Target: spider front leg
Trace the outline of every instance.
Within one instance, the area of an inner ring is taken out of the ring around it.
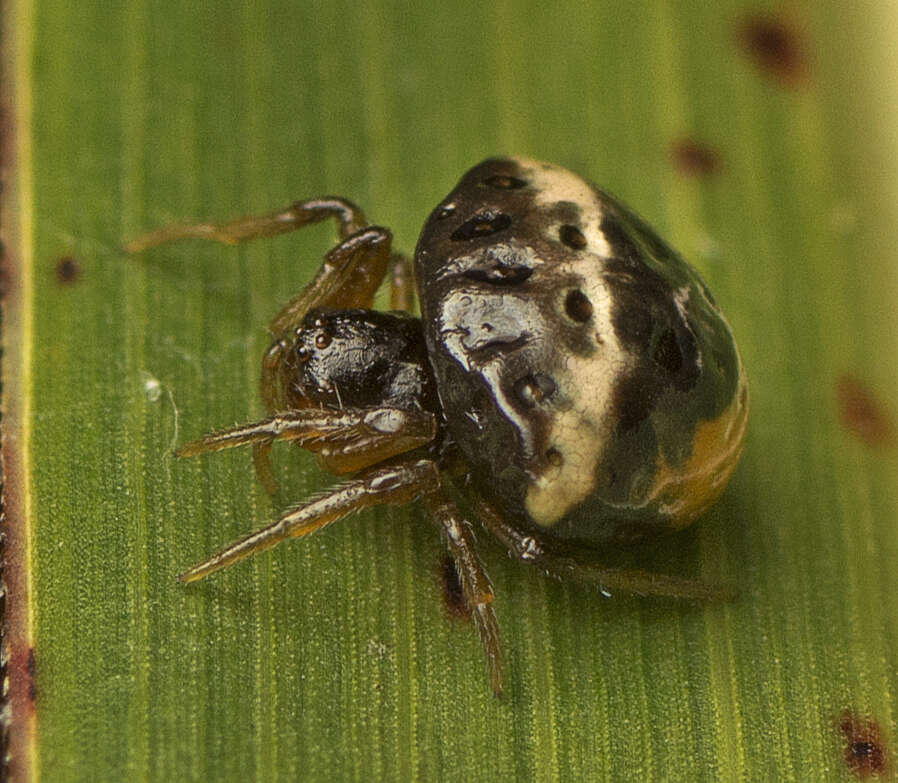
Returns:
[[[384,407],[360,409],[343,408],[338,410],[311,408],[288,411],[256,422],[217,431],[177,447],[175,456],[188,457],[248,444],[269,446],[279,440],[291,441],[308,450],[318,454],[332,472],[339,474],[352,473],[429,443],[435,437],[437,428],[436,417],[427,411]]]
[[[262,399],[268,411],[273,413],[284,408],[281,372],[284,355],[291,345],[290,331],[299,325],[309,310],[316,308],[367,308],[372,306],[374,294],[386,275],[391,259],[391,234],[387,229],[368,226],[362,209],[350,201],[339,197],[325,197],[296,203],[283,210],[263,216],[252,216],[221,223],[205,222],[165,227],[140,236],[125,245],[126,252],[134,253],[172,241],[191,238],[204,239],[233,244],[252,239],[285,233],[331,218],[336,220],[341,242],[327,254],[313,279],[278,314],[270,324],[270,330],[277,338],[263,358],[260,385]],[[259,443],[254,446],[253,460],[258,478],[270,495],[277,489],[270,463],[270,443]]]
[[[288,302],[270,324],[270,331],[278,336],[263,357],[260,381],[260,394],[267,409],[272,413],[287,408],[284,393],[287,380],[284,376],[284,360],[294,343],[295,330],[311,309],[320,308],[366,308],[372,305],[375,292],[385,276],[391,256],[391,234],[386,228],[370,227],[347,237],[337,246],[327,253],[317,273],[298,295]],[[253,447],[253,461],[258,479],[269,494],[273,494],[277,486],[270,463],[270,444],[260,443]]]
[[[166,227],[140,236],[126,245],[127,252],[136,252],[167,242],[189,238],[199,238],[233,244],[251,239],[281,234],[330,218],[337,221],[340,243],[326,254],[316,274],[293,299],[284,306],[271,322],[269,328],[276,338],[263,357],[259,390],[266,408],[271,414],[288,408],[285,398],[285,388],[289,384],[284,368],[285,358],[294,344],[297,329],[311,309],[370,309],[377,290],[389,271],[391,279],[391,302],[394,307],[410,308],[413,304],[413,285],[408,257],[391,251],[391,233],[386,229],[368,225],[362,210],[350,201],[337,197],[327,197],[292,204],[286,209],[267,215],[243,218],[223,223],[199,223]],[[253,460],[257,476],[270,495],[276,491],[276,483],[270,463],[271,440],[259,439],[253,445]]]
[[[132,254],[163,244],[184,239],[205,239],[232,245],[250,239],[278,235],[296,230],[304,226],[332,218],[337,221],[340,238],[345,239],[368,224],[362,210],[355,203],[340,197],[324,197],[295,203],[284,209],[265,215],[244,217],[222,223],[202,222],[167,226],[142,234],[124,245],[125,252]]]
[[[284,356],[292,345],[292,330],[299,326],[310,310],[324,308],[335,309],[370,308],[377,289],[385,277],[391,256],[391,233],[385,228],[369,227],[350,236],[326,254],[315,276],[297,295],[286,304],[272,321],[268,329],[279,338],[270,346],[263,359],[260,387],[263,399],[270,412],[283,408],[283,384],[280,374]]]
[[[299,505],[289,511],[274,523],[235,542],[208,559],[190,568],[178,577],[183,582],[192,582],[274,546],[288,538],[305,536],[357,511],[376,505],[401,505],[409,502],[433,485],[436,479],[436,467],[430,459],[408,461],[384,467],[371,468],[357,477],[341,484],[322,495]]]
[[[736,592],[728,587],[641,570],[611,568],[583,561],[553,551],[551,546],[530,533],[522,532],[506,521],[500,513],[478,494],[474,499],[475,508],[482,523],[509,551],[523,562],[537,566],[552,575],[564,579],[573,579],[608,589],[618,589],[625,592],[645,596],[661,596],[684,599],[724,601],[735,600]]]

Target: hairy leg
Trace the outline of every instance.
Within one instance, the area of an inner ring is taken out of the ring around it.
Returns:
[[[321,456],[332,471],[339,474],[355,472],[433,441],[436,431],[436,420],[433,414],[424,411],[383,407],[363,409],[344,408],[338,410],[313,408],[287,411],[262,420],[214,432],[178,447],[174,453],[180,457],[189,457],[248,444],[268,446],[275,441],[290,441]]]
[[[336,221],[340,243],[327,254],[313,279],[283,307],[271,322],[269,328],[276,338],[263,357],[260,382],[261,395],[268,412],[284,409],[281,370],[284,357],[292,345],[292,332],[310,310],[317,308],[370,308],[375,294],[391,265],[394,269],[393,302],[411,302],[412,290],[408,261],[403,255],[391,253],[391,234],[387,229],[369,226],[362,210],[352,202],[342,198],[329,196],[295,203],[285,209],[265,215],[244,217],[220,223],[206,222],[169,226],[143,234],[125,245],[125,251],[135,253],[168,242],[191,238],[211,240],[229,244],[286,233],[331,218]],[[270,462],[270,443],[260,442],[253,446],[253,460],[258,478],[270,494],[277,488]]]
[[[286,304],[270,323],[269,328],[273,334],[280,335],[286,331],[299,325],[309,311],[318,308],[342,309],[371,307],[375,293],[386,275],[391,255],[391,244],[392,236],[388,229],[372,226],[352,234],[327,253],[316,275],[297,295]]]
[[[374,294],[385,276],[390,256],[391,235],[385,228],[369,227],[346,238],[326,255],[317,273],[298,295],[288,302],[270,324],[270,329],[278,337],[263,356],[260,381],[260,393],[267,411],[274,412],[285,408],[284,389],[286,382],[282,371],[284,358],[292,348],[295,330],[311,309],[327,307],[336,308],[367,307],[373,302]],[[276,486],[265,445],[255,445],[253,454],[254,464],[260,481],[271,494]]]
[[[375,292],[385,276],[391,256],[389,248],[390,236],[386,229],[370,227],[362,210],[355,203],[340,197],[329,196],[322,198],[296,202],[285,209],[265,215],[244,217],[220,223],[204,222],[167,226],[141,235],[125,244],[125,252],[135,253],[169,242],[185,239],[204,239],[230,244],[292,232],[305,226],[333,218],[337,224],[340,244],[325,257],[324,263],[313,281],[276,316],[269,327],[276,335],[299,322],[308,310],[314,307],[370,307]],[[344,268],[348,260],[351,268]]]
[[[275,522],[233,543],[208,559],[190,568],[178,577],[183,582],[192,582],[274,546],[288,538],[305,536],[362,509],[381,504],[398,505],[407,503],[432,486],[437,477],[435,465],[431,460],[411,460],[397,464],[371,469],[321,495],[291,509]]]

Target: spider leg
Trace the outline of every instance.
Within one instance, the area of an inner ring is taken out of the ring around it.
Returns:
[[[301,504],[290,510],[274,523],[238,540],[208,559],[190,568],[178,577],[183,582],[194,582],[230,565],[276,545],[287,538],[306,536],[350,514],[375,505],[401,505],[409,502],[438,483],[438,475],[433,460],[408,460],[408,461],[384,467],[370,469],[356,478],[346,481],[320,496]]]
[[[175,451],[176,456],[188,457],[248,444],[269,447],[275,441],[286,440],[319,454],[334,473],[354,472],[431,442],[436,435],[436,420],[434,415],[425,411],[380,407],[361,409],[345,408],[337,410],[312,408],[288,411],[259,421],[217,431],[180,446]]]
[[[343,309],[372,307],[374,295],[386,275],[391,256],[391,244],[392,236],[389,230],[381,227],[370,226],[342,239],[340,243],[326,254],[322,264],[313,278],[297,295],[286,304],[270,323],[269,328],[274,335],[281,335],[287,330],[299,325],[310,310],[318,308]]]
[[[395,251],[390,258],[390,309],[399,311],[412,312],[415,305],[415,290],[411,259],[405,254]]]
[[[476,551],[473,532],[470,525],[453,502],[440,490],[433,490],[424,494],[423,499],[431,515],[442,527],[446,535],[447,548],[453,559],[485,653],[490,686],[496,696],[501,696],[503,689],[503,667],[500,636],[496,617],[493,608],[494,597],[491,585]]]
[[[269,495],[273,495],[277,492],[278,486],[277,481],[272,467],[270,455],[272,446],[271,441],[253,444],[252,456],[253,464],[257,479],[265,491]]]
[[[376,291],[386,274],[390,259],[391,234],[387,229],[369,226],[363,211],[351,201],[338,197],[325,197],[295,203],[285,209],[262,216],[250,216],[220,223],[203,222],[165,227],[138,236],[123,247],[127,253],[134,253],[176,240],[195,238],[234,244],[251,239],[282,234],[331,218],[336,220],[340,243],[328,253],[314,278],[278,314],[270,324],[270,331],[282,339],[286,330],[298,325],[309,310],[318,307],[347,308],[371,306]],[[263,362],[263,393],[266,377],[276,368],[283,346],[280,339],[270,349]]]
[[[362,210],[351,201],[338,197],[326,197],[295,203],[285,209],[265,215],[244,217],[221,223],[204,222],[167,226],[138,236],[123,247],[127,253],[134,253],[173,241],[191,238],[211,240],[231,244],[262,237],[268,237],[297,230],[305,226],[331,218],[337,222],[340,244],[327,255],[319,272],[310,284],[281,311],[271,324],[271,332],[278,334],[299,322],[308,310],[314,307],[370,307],[375,293],[386,273],[390,255],[390,234],[386,229],[370,227]],[[348,262],[352,269],[344,269]]]
[[[663,596],[683,599],[729,601],[735,599],[736,594],[733,588],[641,570],[611,568],[584,562],[554,551],[531,533],[522,532],[506,521],[496,509],[477,494],[474,498],[474,504],[479,517],[486,528],[515,556],[526,563],[535,565],[552,575],[567,579],[571,578],[603,588],[614,589],[645,596]]]
[[[191,238],[203,239],[232,244],[254,238],[272,236],[296,230],[304,226],[331,218],[337,221],[340,238],[345,239],[368,224],[362,210],[352,202],[339,197],[324,197],[301,202],[296,202],[285,209],[262,216],[249,216],[221,223],[204,222],[166,226],[143,234],[130,241],[124,247],[126,253],[134,253],[173,241]]]

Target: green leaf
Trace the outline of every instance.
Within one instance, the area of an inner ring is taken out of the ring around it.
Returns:
[[[895,55],[898,32],[887,4],[800,3],[791,18],[744,3],[343,3],[20,0],[3,5],[5,122],[3,431],[9,770],[20,780],[323,780],[822,781],[893,764],[898,676],[898,461],[893,420],[898,413],[898,297]],[[257,381],[269,318],[310,276],[334,239],[329,226],[235,247],[182,242],[125,258],[122,241],[171,221],[264,213],[305,197],[337,192],[358,202],[409,251],[429,210],[479,159],[505,152],[564,164],[623,197],[701,270],[732,323],[751,380],[753,405],[744,460],[718,506],[692,529],[626,556],[640,567],[738,585],[737,603],[708,606],[614,596],[551,580],[511,560],[482,533],[479,545],[494,585],[507,658],[507,697],[490,695],[476,633],[444,606],[440,539],[420,508],[375,509],[186,588],[175,580],[181,570],[330,482],[309,455],[287,446],[275,451],[282,491],[272,500],[256,484],[246,452],[175,461],[172,446],[214,429],[260,416]]]

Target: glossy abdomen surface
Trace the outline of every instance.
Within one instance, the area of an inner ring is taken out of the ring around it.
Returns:
[[[426,340],[449,430],[461,448],[479,490],[519,524],[561,538],[600,542],[631,537],[650,529],[685,526],[706,510],[721,492],[736,465],[744,437],[748,405],[745,376],[730,328],[698,274],[620,202],[562,167],[525,159],[491,159],[470,170],[428,219],[417,246],[415,263]]]

